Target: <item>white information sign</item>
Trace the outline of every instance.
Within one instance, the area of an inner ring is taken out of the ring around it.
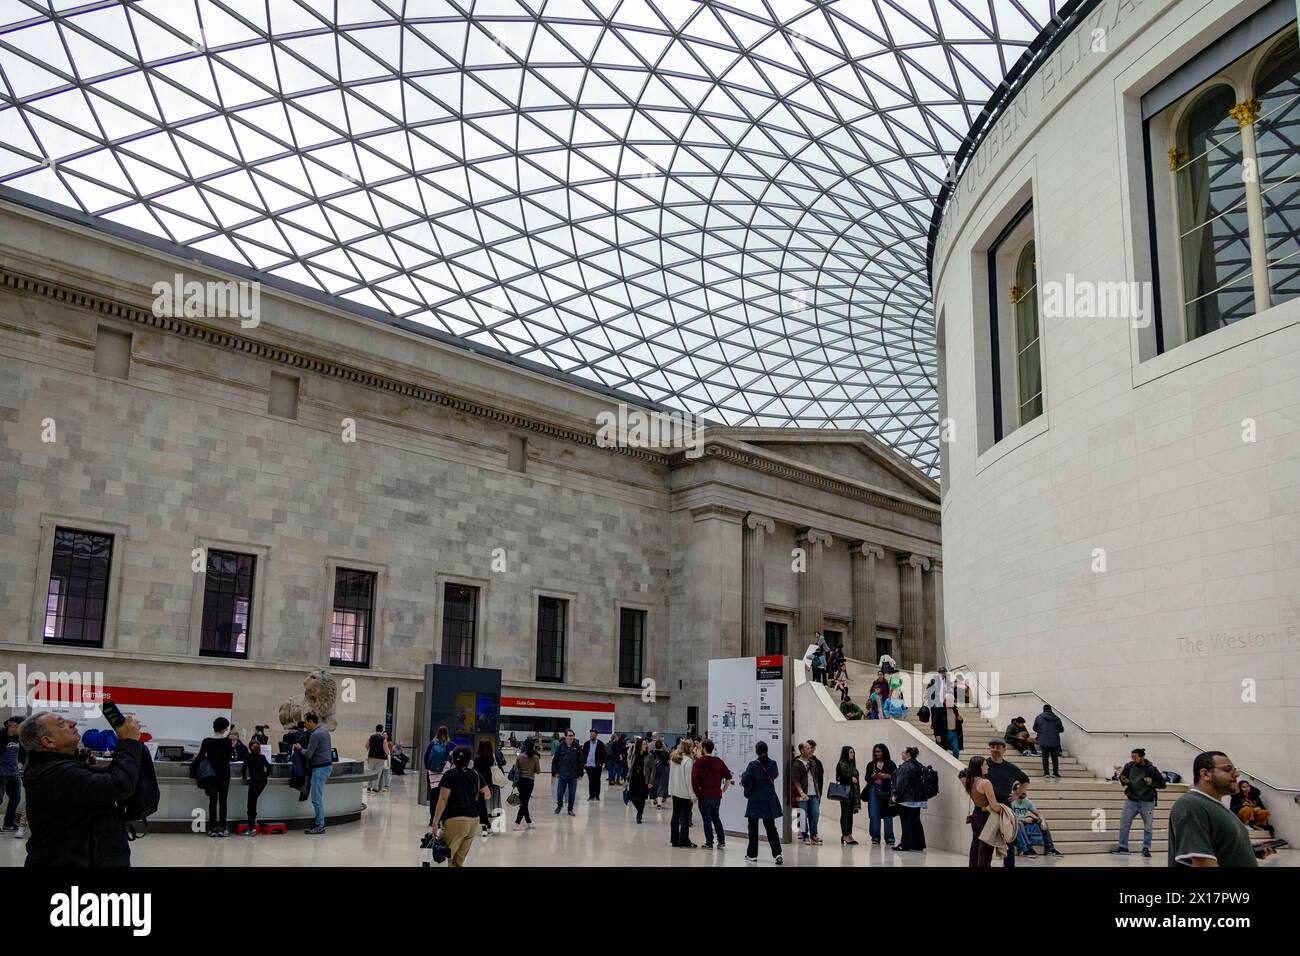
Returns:
[[[747,834],[746,801],[739,783],[741,773],[755,757],[755,743],[761,740],[767,744],[769,755],[782,770],[775,787],[783,810],[788,816],[788,782],[784,779],[787,747],[785,684],[786,662],[780,655],[716,660],[709,661],[708,710],[707,736],[715,742],[715,752],[726,764],[733,776],[733,784],[724,795],[720,811],[723,827],[730,834]]]

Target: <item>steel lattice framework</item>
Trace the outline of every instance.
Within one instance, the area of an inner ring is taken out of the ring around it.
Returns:
[[[87,214],[369,307],[613,388],[732,425],[867,428],[932,475],[938,473],[934,334],[925,270],[926,229],[949,159],[999,80],[1055,12],[1055,0],[362,0],[100,0],[0,0],[0,183]]]

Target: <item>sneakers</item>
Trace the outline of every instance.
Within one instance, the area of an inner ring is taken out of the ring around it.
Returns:
[[[576,816],[575,811],[571,809],[570,808],[567,812],[568,817],[569,816]]]
[[[304,831],[308,835],[316,835],[323,834],[327,831],[324,826],[318,827],[314,826]]]
[[[777,865],[783,865],[783,858],[780,854],[774,858],[774,863]]]
[[[554,810],[554,814],[560,814],[562,807],[562,805],[557,803]]]
[[[749,863],[757,863],[759,859],[755,856],[746,855],[744,859]]]
[[[1109,851],[1112,854],[1128,854],[1129,852],[1127,847],[1118,846]]]
[[[531,820],[526,823],[526,830],[534,830],[534,824]]]
[[[1054,856],[1063,856],[1064,854],[1060,851],[1054,848],[1053,848],[1046,851],[1047,855]]]
[[[1028,857],[1035,857],[1039,854],[1031,847],[1028,850],[1022,851],[1020,855]]]
[[[823,841],[818,837],[813,837],[811,840],[812,845],[819,846],[823,845]]]
[[[1144,847],[1142,851],[1142,856],[1145,858],[1150,858],[1151,856],[1150,849],[1145,847]]]
[[[710,842],[706,842],[703,846],[706,850],[714,850],[714,844]]]
[[[13,832],[19,829],[16,825],[4,825],[0,830],[0,832]]]
[[[725,842],[719,841],[717,844],[717,849],[721,850],[725,849]]]
[[[525,830],[524,824],[520,823],[516,823],[513,828],[514,832],[520,832]]]

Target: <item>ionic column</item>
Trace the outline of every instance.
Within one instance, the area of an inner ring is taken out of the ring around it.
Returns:
[[[924,583],[925,627],[925,663],[927,667],[933,668],[946,663],[944,643],[942,562],[940,558],[931,558],[929,571],[925,574]]]
[[[922,573],[930,567],[929,559],[917,553],[900,557],[898,564],[900,573],[900,598],[902,622],[899,653],[900,657],[899,664],[903,669],[924,663],[922,656],[924,652],[924,610],[923,599],[924,591]]]
[[[876,609],[876,589],[875,562],[884,558],[883,547],[863,540],[850,545],[852,586],[852,603],[853,623],[846,650],[846,657],[869,661],[875,661]]]
[[[741,657],[758,656],[765,650],[765,595],[764,556],[765,534],[775,533],[775,521],[771,518],[751,512],[746,515],[743,527],[742,628]]]
[[[799,579],[799,616],[797,640],[794,651],[801,655],[809,643],[814,643],[821,637],[823,629],[823,548],[831,546],[833,538],[829,533],[805,527],[796,534],[796,542],[805,551],[805,569]]]

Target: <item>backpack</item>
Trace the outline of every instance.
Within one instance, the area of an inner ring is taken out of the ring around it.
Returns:
[[[129,798],[120,804],[124,820],[127,824],[128,840],[133,841],[144,836],[147,831],[147,818],[157,812],[160,801],[160,791],[153,761],[147,748],[141,745],[141,752],[139,772],[136,788]],[[141,823],[141,829],[138,833],[132,824],[136,822]]]
[[[917,718],[920,722],[929,723],[931,719],[931,712],[929,706],[922,705],[917,712]]]
[[[926,765],[919,765],[916,772],[916,786],[920,794],[920,800],[927,801],[936,797],[940,791],[938,774],[932,766]]]

